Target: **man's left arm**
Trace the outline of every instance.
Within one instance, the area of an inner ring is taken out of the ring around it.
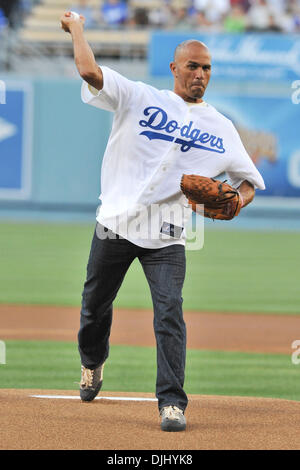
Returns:
[[[229,163],[226,169],[226,172],[233,187],[238,189],[242,199],[242,207],[244,207],[251,203],[254,198],[256,189],[265,190],[265,184],[261,174],[248,154],[234,125],[230,121],[230,125],[228,135]]]
[[[243,181],[243,183],[239,186],[238,190],[242,198],[242,207],[244,207],[251,203],[254,198],[255,194],[255,189],[253,185],[249,182],[247,181]]]

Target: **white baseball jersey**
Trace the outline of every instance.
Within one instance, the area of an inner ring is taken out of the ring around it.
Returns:
[[[226,171],[233,187],[238,187],[245,179],[253,184],[255,188],[264,189],[264,181],[246,151],[232,122],[207,103],[189,104],[171,90],[160,90],[141,82],[131,81],[107,67],[102,66],[104,86],[99,92],[83,81],[81,93],[83,102],[114,113],[113,125],[102,162],[101,177],[100,211],[97,215],[97,221],[111,230],[139,246],[147,248],[159,248],[176,243],[185,244],[185,226],[191,214],[186,198],[180,190],[180,181],[183,174],[197,174],[213,178]]]

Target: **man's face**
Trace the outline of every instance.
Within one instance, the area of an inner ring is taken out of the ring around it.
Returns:
[[[201,102],[211,75],[211,57],[207,48],[201,44],[196,42],[187,45],[178,53],[174,60],[170,65],[171,70],[174,77],[174,92],[183,98],[186,102]]]

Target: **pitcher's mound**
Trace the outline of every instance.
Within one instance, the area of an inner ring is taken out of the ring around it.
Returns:
[[[158,413],[157,402],[152,394],[113,392],[101,392],[98,399],[90,403],[80,402],[77,391],[45,390],[32,390],[0,389],[0,410],[1,416],[0,449],[91,449],[114,450],[183,450],[218,449],[300,449],[300,402],[277,399],[189,395],[189,405],[186,411],[187,427],[186,432],[168,433],[160,431],[160,421]]]

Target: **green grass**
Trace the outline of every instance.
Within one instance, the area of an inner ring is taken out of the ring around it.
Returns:
[[[299,289],[300,265],[299,234],[288,232],[255,232],[219,230],[206,229],[204,248],[198,251],[187,251],[187,272],[184,290],[184,309],[191,310],[254,312],[300,314]],[[67,305],[79,305],[85,274],[91,239],[94,227],[90,225],[26,224],[1,223],[0,228],[0,254],[1,258],[0,279],[0,303],[23,303]],[[141,266],[135,260],[128,272],[115,303],[117,307],[136,308],[151,308],[151,297]]]
[[[300,366],[292,364],[290,355],[257,354],[214,351],[187,350],[187,358],[185,391],[191,394],[270,397],[296,400],[300,401],[299,375]],[[73,390],[78,389],[77,383],[80,379],[80,362],[76,344],[63,342],[13,341],[6,341],[6,365],[0,365],[0,388],[27,388]],[[105,367],[103,391],[155,392],[156,362],[155,348],[142,347],[111,346],[110,355]]]
[[[84,280],[87,261],[89,250],[90,238],[94,228],[88,225],[22,224],[8,224],[0,223],[0,253],[1,257],[0,280],[1,285],[0,296],[0,303],[21,303],[75,305],[79,304],[81,297],[82,284]]]

